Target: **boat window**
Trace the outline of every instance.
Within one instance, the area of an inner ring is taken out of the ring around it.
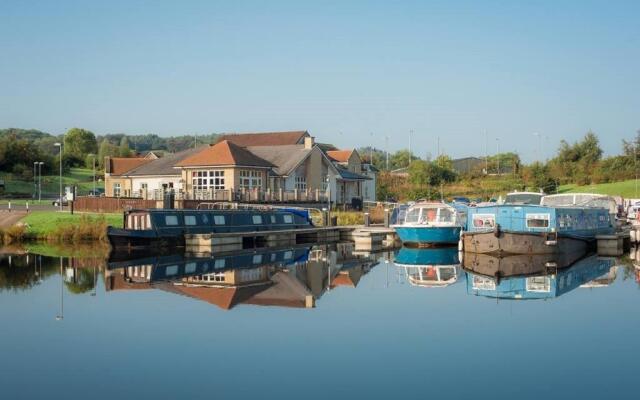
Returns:
[[[276,222],[276,217],[275,215],[271,215],[270,218],[272,224],[275,224]]]
[[[491,214],[477,214],[473,216],[473,226],[476,228],[493,228],[495,225],[495,216]]]
[[[482,290],[495,290],[496,288],[496,283],[493,279],[481,276],[474,275],[473,277],[472,284],[473,289]]]
[[[192,226],[196,225],[197,224],[196,217],[197,216],[191,215],[185,215],[184,217],[185,225]]]
[[[165,268],[165,276],[172,276],[177,274],[178,270],[178,265],[172,265]]]
[[[526,219],[526,224],[528,228],[545,228],[549,227],[550,221],[550,214],[527,214]]]
[[[177,226],[178,224],[178,216],[176,215],[166,215],[165,218],[165,225],[168,226]]]
[[[453,222],[454,218],[454,214],[450,209],[444,208],[440,208],[439,210],[439,214],[438,221],[441,222]]]
[[[290,224],[293,223],[293,216],[289,214],[285,214],[284,217],[284,223]]]
[[[192,273],[196,271],[197,265],[195,262],[190,262],[185,265],[185,273],[190,274],[188,273]]]
[[[218,269],[225,268],[226,264],[226,259],[224,258],[220,258],[222,259],[215,259],[214,264],[214,269]]]
[[[223,215],[215,215],[214,218],[214,224],[217,225],[225,225],[225,216]]]
[[[260,264],[262,261],[262,254],[257,254],[253,256],[253,264]]]
[[[549,276],[536,276],[534,277],[528,277],[526,280],[526,290],[529,292],[542,292],[546,293],[550,292],[550,288],[551,284]]]
[[[437,218],[437,209],[435,208],[426,208],[422,210],[421,222],[424,223],[426,222],[431,223],[436,222]]]
[[[201,217],[203,224],[209,224],[209,216],[206,214],[201,214]]]
[[[288,260],[292,258],[293,256],[293,252],[291,251],[286,251],[284,254],[283,258],[286,260]]]
[[[253,215],[252,218],[253,224],[262,224],[263,220],[261,215]]]
[[[405,222],[408,223],[417,223],[419,219],[420,213],[421,208],[413,208],[408,211],[405,218]]]

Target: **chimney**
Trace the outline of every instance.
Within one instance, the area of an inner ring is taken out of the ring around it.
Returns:
[[[315,143],[314,137],[310,136],[308,136],[304,138],[304,148],[306,149],[312,149]]]

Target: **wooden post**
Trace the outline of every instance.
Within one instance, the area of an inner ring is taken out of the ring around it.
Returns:
[[[385,208],[384,211],[384,226],[387,228],[389,228],[390,224],[390,213],[388,208]]]
[[[365,227],[369,227],[370,225],[370,215],[367,211],[365,214],[364,212],[364,225]]]

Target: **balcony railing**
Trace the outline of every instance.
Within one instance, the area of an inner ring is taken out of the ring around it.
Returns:
[[[175,200],[197,200],[218,201],[241,202],[249,203],[254,202],[279,203],[302,202],[327,202],[327,195],[325,191],[317,190],[282,190],[240,189],[236,190],[230,189],[211,189],[201,190],[199,189],[188,192],[181,191],[175,193]],[[152,200],[162,200],[167,192],[163,190],[151,190],[149,191],[140,191],[132,193],[132,197],[141,198]]]

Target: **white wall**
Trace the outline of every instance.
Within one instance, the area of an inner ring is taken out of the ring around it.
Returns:
[[[132,192],[136,193],[140,191],[142,183],[146,183],[148,192],[150,193],[156,190],[162,189],[163,184],[173,183],[173,188],[177,191],[181,189],[180,176],[158,176],[156,177],[132,177]]]

